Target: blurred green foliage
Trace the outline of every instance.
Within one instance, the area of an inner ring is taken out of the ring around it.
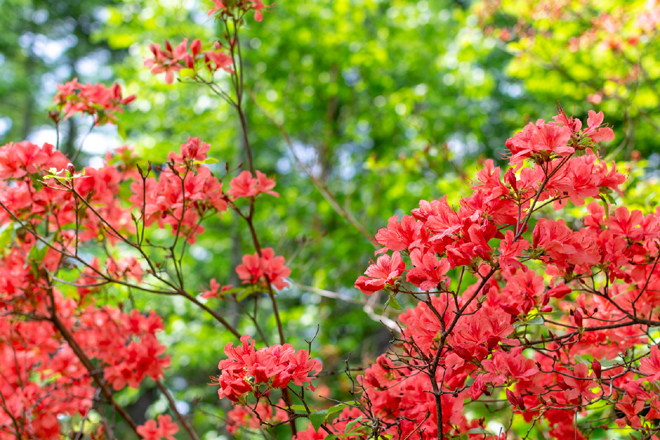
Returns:
[[[113,74],[110,65],[119,59],[121,54],[110,50],[105,41],[93,37],[103,26],[103,8],[113,5],[116,0],[0,0],[0,56],[0,141],[18,141],[33,135],[49,122],[45,110],[51,105],[57,84],[76,76],[82,81],[109,80]],[[72,148],[72,143],[78,134],[77,125],[73,120],[62,126],[66,139],[64,148]]]
[[[660,65],[657,54],[660,49],[655,3],[642,0],[570,0],[559,2],[543,0],[505,0],[498,2],[488,0],[475,3],[471,9],[488,35],[497,39],[499,47],[513,56],[506,69],[508,75],[523,81],[526,92],[545,105],[555,105],[559,100],[568,112],[583,116],[591,107],[604,111],[618,136],[605,151],[614,158],[630,160],[636,150],[646,157],[657,151],[656,138],[660,123],[658,82],[660,78]]]

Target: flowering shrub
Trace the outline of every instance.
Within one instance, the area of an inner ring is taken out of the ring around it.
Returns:
[[[156,311],[141,311],[122,297],[122,291],[179,297],[198,307],[236,338],[218,357],[220,374],[210,384],[230,404],[225,429],[233,434],[287,425],[294,439],[515,438],[514,421],[530,431],[541,426],[545,438],[588,438],[596,429],[625,428],[657,440],[660,405],[657,386],[660,379],[660,351],[656,343],[660,299],[660,212],[645,214],[613,203],[626,177],[599,154],[600,144],[615,139],[601,112],[589,111],[586,122],[558,110],[552,121],[531,122],[506,142],[508,165],[506,171],[488,159],[476,176],[471,194],[454,207],[446,199],[423,201],[400,219],[395,214],[375,236],[376,260],[354,284],[364,295],[386,291],[389,307],[401,310],[390,350],[354,378],[348,365],[345,371],[351,381],[351,401],[321,400],[313,394],[322,366],[311,350],[288,344],[278,305],[278,291],[290,287],[288,262],[271,247],[264,247],[254,224],[255,207],[264,194],[278,198],[275,179],[255,169],[243,107],[244,89],[239,33],[249,11],[261,22],[266,5],[259,1],[215,2],[209,14],[227,26],[226,41],[203,53],[201,42],[150,47],[154,57],[145,63],[155,73],[206,86],[235,110],[242,125],[247,169],[225,167],[224,176],[211,170],[210,145],[192,136],[162,164],[143,163],[125,146],[107,156],[104,166],[77,169],[56,145],[19,142],[0,147],[0,240],[5,248],[0,254],[0,361],[0,439],[114,438],[116,414],[138,439],[173,439],[180,429],[193,440],[201,438],[162,382],[171,359],[157,335],[165,328]],[[234,211],[249,231],[253,248],[234,269],[242,286],[221,285],[215,278],[199,292],[186,284],[182,256],[204,231],[204,221]],[[123,98],[119,86],[80,85],[75,80],[60,87],[55,103],[68,117],[81,111],[98,125],[117,122],[116,116],[133,98]],[[120,390],[137,387],[151,380],[169,404],[169,412],[139,425],[115,395]],[[256,311],[242,311],[256,335],[246,335],[204,300],[240,302],[253,297]],[[269,343],[256,312],[259,298],[268,298],[280,343]],[[578,222],[558,217],[554,212],[571,205],[584,215]],[[230,93],[215,81],[215,73],[229,75]],[[488,409],[489,419],[474,416],[477,409]],[[414,306],[403,311],[399,300]],[[76,417],[77,425],[61,422]]]
[[[383,431],[403,438],[417,433],[430,438],[464,433],[483,434],[486,427],[484,419],[468,420],[463,407],[483,397],[505,395],[513,410],[529,422],[547,421],[551,436],[578,435],[573,415],[607,403],[616,406],[614,387],[634,383],[640,391],[648,382],[644,375],[636,379],[633,364],[623,353],[646,341],[642,327],[648,320],[653,296],[644,288],[654,273],[658,252],[655,240],[659,231],[655,214],[648,215],[589,202],[583,228],[574,231],[564,221],[532,216],[546,206],[585,205],[587,198],[604,198],[626,179],[597,155],[598,142],[611,140],[615,133],[602,125],[603,115],[590,112],[586,127],[560,110],[554,121],[530,124],[506,142],[512,167],[505,174],[489,160],[479,173],[471,197],[463,198],[457,211],[444,200],[422,202],[399,222],[396,216],[375,236],[381,252],[394,251],[391,257],[381,256],[355,284],[365,293],[385,288],[393,298],[400,293],[414,297],[420,304],[399,316],[405,327],[397,338],[403,351],[384,356],[362,376],[363,400],[369,402],[367,417],[379,420]],[[534,340],[535,327],[544,324],[553,330]],[[649,304],[645,313],[635,309],[636,302]],[[575,291],[579,292],[573,302],[565,299]],[[639,255],[630,245],[639,240]],[[409,265],[402,259],[401,252],[408,255]],[[458,275],[453,281],[448,274],[452,271]],[[626,426],[625,418],[616,422]]]

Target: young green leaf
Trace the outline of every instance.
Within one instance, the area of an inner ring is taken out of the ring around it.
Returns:
[[[317,433],[323,422],[328,414],[328,410],[322,410],[309,414],[309,418],[312,424],[312,425]]]
[[[389,300],[388,302],[390,307],[391,307],[396,310],[402,310],[402,307],[396,298],[392,293],[388,292],[389,296]]]
[[[362,420],[362,416],[360,416],[358,417],[347,424],[345,430],[344,435],[346,435],[352,431],[356,424],[360,422]]]

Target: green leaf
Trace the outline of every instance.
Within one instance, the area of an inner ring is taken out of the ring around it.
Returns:
[[[358,423],[362,420],[362,416],[359,416],[354,420],[348,423],[346,426],[344,434],[345,435],[351,432],[357,423]]]
[[[482,428],[473,428],[466,432],[466,434],[478,434],[491,435],[495,435],[489,431]]]
[[[228,289],[227,290],[220,292],[218,292],[219,296],[224,297],[228,295],[238,294],[243,292],[247,288],[243,287],[238,287],[234,288]]]
[[[530,326],[544,325],[545,322],[544,321],[543,317],[539,315],[538,315],[533,318],[534,319],[529,320],[526,324]]]
[[[591,363],[590,361],[585,359],[581,356],[577,354],[575,356],[574,354],[574,359],[578,362],[586,365],[590,365]]]
[[[388,302],[389,306],[396,310],[402,310],[402,307],[396,298],[392,293],[388,292],[389,296],[389,300]]]
[[[306,413],[307,411],[306,407],[303,405],[291,405],[290,409],[297,411],[302,411]]]
[[[36,245],[32,247],[29,253],[28,258],[30,261],[35,262],[40,264],[44,258],[49,248],[43,243],[39,241]]]
[[[614,205],[616,204],[616,202],[611,194],[605,194],[605,196],[610,203]]]
[[[601,365],[601,367],[611,367],[615,365],[619,364],[622,362],[619,360],[602,360],[604,361],[600,361]]]
[[[7,249],[12,241],[13,241],[14,231],[14,225],[13,223],[9,223],[0,234],[0,249]]]
[[[118,133],[121,138],[125,140],[126,138],[126,130],[125,125],[118,121],[116,123]]]
[[[248,287],[248,288],[243,289],[237,296],[236,300],[239,301],[241,301],[246,298],[252,293],[252,289]]]
[[[309,414],[309,416],[308,416],[312,424],[312,425],[317,433],[323,422],[328,414],[328,410],[322,410]]]
[[[37,276],[43,260],[49,248],[39,241],[36,245],[32,247],[28,255],[27,263],[29,264],[34,275]]]
[[[202,162],[202,163],[207,164],[213,164],[219,162],[219,160],[215,158],[211,157],[209,157],[203,161]]]
[[[346,403],[339,403],[341,404],[334,405],[334,406],[327,409],[328,413],[328,414],[332,414],[336,412],[342,411],[345,407],[350,406]]]

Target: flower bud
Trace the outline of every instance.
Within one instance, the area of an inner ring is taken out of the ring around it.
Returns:
[[[511,186],[514,191],[517,191],[517,183],[515,175],[512,169],[509,169],[505,174],[504,178],[507,183]]]
[[[186,65],[189,69],[194,69],[194,61],[193,57],[188,54],[186,54],[186,56],[184,58]]]
[[[110,90],[112,94],[114,99],[119,100],[121,99],[121,88],[119,84],[118,83],[114,83]]]
[[[508,389],[506,391],[506,395],[508,400],[511,405],[516,406],[517,406],[518,402],[516,397],[512,391]]]
[[[191,45],[191,49],[193,57],[196,57],[202,50],[202,44],[200,40],[199,39],[195,39],[192,43]]]
[[[546,306],[549,302],[549,300],[550,296],[548,291],[546,291],[542,299],[542,306]]]
[[[518,307],[514,305],[504,304],[500,304],[500,308],[506,312],[513,316],[517,316],[521,313]]]
[[[575,323],[578,328],[582,328],[583,326],[583,319],[581,313],[578,311],[580,310],[575,310],[574,315],[574,319]]]
[[[594,360],[592,363],[592,369],[595,375],[598,379],[600,379],[602,374],[602,368],[600,363],[598,360]]]

